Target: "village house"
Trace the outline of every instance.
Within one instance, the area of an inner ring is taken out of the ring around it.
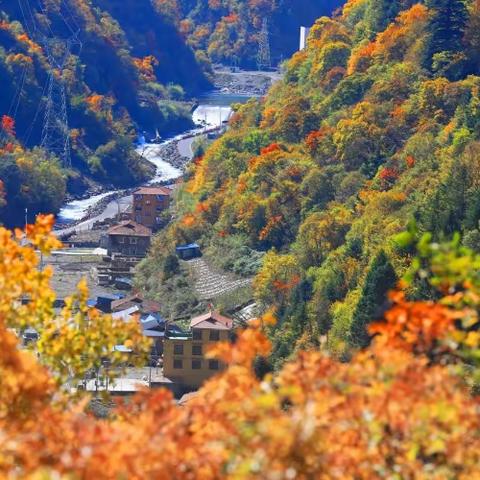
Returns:
[[[163,222],[162,216],[161,214],[170,206],[170,201],[171,189],[161,186],[156,187],[142,187],[134,192],[133,197],[132,216],[132,220],[155,231],[161,227]]]
[[[108,231],[108,246],[107,250],[109,255],[116,254],[120,254],[125,256],[142,257],[146,256],[146,254],[150,246],[150,242],[152,235],[151,229],[145,226],[131,220],[127,220],[111,227]]]
[[[166,321],[162,316],[160,312],[161,307],[159,303],[149,299],[145,299],[142,294],[136,293],[124,298],[115,300],[111,304],[112,317],[115,319],[121,319],[126,322],[131,321],[132,317],[137,318],[139,322],[143,335],[152,340],[152,347],[150,355],[150,364],[157,364],[163,353],[163,346],[165,337],[169,334],[176,335],[184,334],[182,330],[176,323]]]
[[[200,387],[204,381],[225,368],[224,364],[220,360],[206,358],[206,354],[210,346],[219,341],[230,341],[233,330],[233,320],[213,311],[211,311],[190,321],[190,332],[186,334],[168,334],[164,341],[163,364],[164,376],[176,383],[182,384],[185,388],[196,389]]]
[[[142,314],[156,314],[160,312],[161,307],[159,303],[153,300],[145,299],[140,293],[136,293],[126,297],[116,300],[111,303],[111,308],[112,312],[117,312],[128,309],[134,306],[138,306],[139,312]]]

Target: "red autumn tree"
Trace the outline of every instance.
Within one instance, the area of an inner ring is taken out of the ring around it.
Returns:
[[[15,122],[13,118],[7,115],[3,115],[1,119],[1,127],[4,132],[9,136],[15,137]]]

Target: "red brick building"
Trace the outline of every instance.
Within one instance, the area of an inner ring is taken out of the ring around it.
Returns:
[[[160,187],[142,187],[133,193],[132,219],[137,223],[145,226],[154,230],[158,229],[162,224],[162,218],[161,214],[170,206],[170,200],[171,190],[166,187],[158,186]]]

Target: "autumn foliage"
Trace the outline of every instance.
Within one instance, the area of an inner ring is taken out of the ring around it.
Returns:
[[[21,324],[40,324],[54,301],[48,284],[49,272],[39,273],[35,252],[29,247],[20,247],[8,231],[2,229],[0,251],[3,267],[0,274],[4,287],[0,296],[0,336],[2,347],[0,354],[0,433],[2,440],[0,471],[1,477],[16,478],[44,475],[48,478],[63,475],[84,478],[272,479],[277,478],[411,478],[426,479],[449,478],[470,479],[480,475],[480,420],[478,399],[472,396],[461,377],[456,374],[459,362],[454,346],[459,322],[475,323],[477,318],[469,307],[455,306],[452,296],[437,304],[407,301],[403,293],[392,294],[393,307],[385,319],[370,329],[376,336],[371,348],[356,354],[348,363],[342,363],[318,351],[302,352],[276,374],[258,378],[252,369],[255,357],[269,355],[271,347],[262,330],[275,323],[271,313],[239,332],[235,345],[220,344],[209,354],[224,359],[229,365],[228,370],[209,381],[185,406],[177,406],[171,394],[164,390],[145,391],[117,410],[109,419],[101,420],[85,413],[85,401],[58,391],[55,365],[41,366],[33,352],[19,349],[16,335],[6,328],[21,319]],[[29,237],[34,245],[46,253],[58,243],[48,235],[52,220],[46,218],[29,228]],[[12,299],[28,293],[32,301],[24,308]],[[470,340],[465,343],[472,353],[480,345]]]
[[[6,135],[13,137],[15,136],[15,122],[13,118],[7,115],[3,115],[1,119],[1,128]]]

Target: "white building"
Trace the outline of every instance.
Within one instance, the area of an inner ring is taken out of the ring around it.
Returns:
[[[299,50],[301,51],[305,49],[307,45],[307,41],[310,30],[310,27],[306,27],[302,26],[300,28],[300,46]]]

